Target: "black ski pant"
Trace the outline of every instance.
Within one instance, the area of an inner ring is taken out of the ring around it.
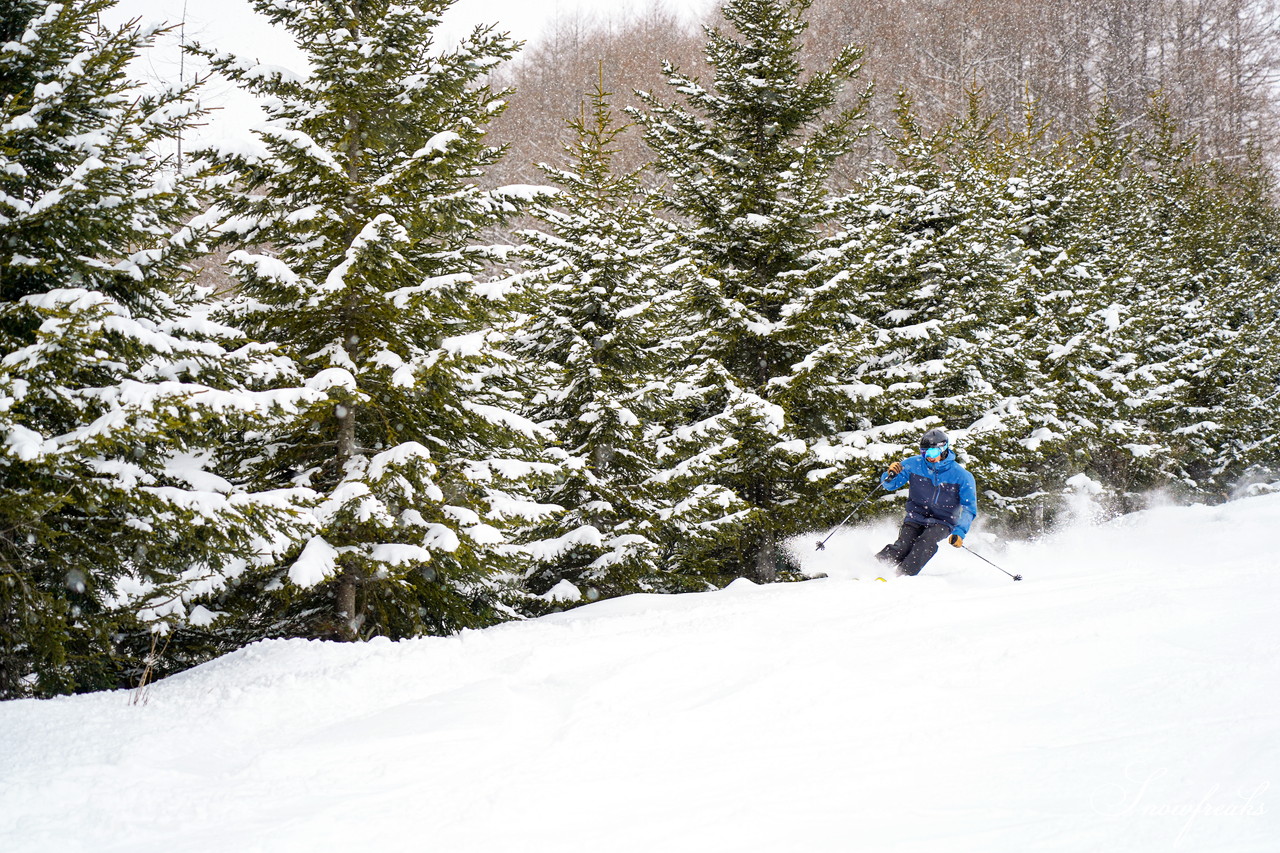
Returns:
[[[913,576],[918,574],[924,566],[937,552],[939,543],[949,535],[950,527],[945,524],[935,524],[924,526],[908,521],[903,523],[896,541],[882,549],[877,555],[878,559],[888,563],[897,563],[901,574]]]

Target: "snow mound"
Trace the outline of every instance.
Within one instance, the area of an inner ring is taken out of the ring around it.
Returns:
[[[1280,578],[1266,533],[1280,525],[1280,494],[1210,507],[1166,507],[1007,548],[976,534],[973,548],[1026,580],[1018,584],[965,552],[944,547],[922,576],[875,584],[874,552],[893,531],[881,526],[842,529],[820,553],[808,542],[792,543],[819,581],[763,586],[740,582],[718,593],[617,598],[531,621],[451,637],[348,645],[300,641],[266,641],[153,686],[144,705],[125,692],[0,704],[0,849],[7,851],[431,850],[436,851],[1067,851],[1273,851],[1280,828],[1272,781],[1280,764],[1280,654],[1273,614]]]

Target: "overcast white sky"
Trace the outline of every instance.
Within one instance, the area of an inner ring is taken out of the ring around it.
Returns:
[[[114,24],[133,19],[177,23],[186,18],[185,34],[188,40],[251,57],[270,64],[297,67],[301,64],[301,56],[287,35],[273,28],[253,11],[249,0],[120,0],[107,19]],[[478,23],[496,23],[518,40],[536,41],[543,28],[559,15],[577,12],[612,14],[648,7],[653,0],[458,0],[448,12],[439,34],[441,40],[457,40]],[[213,80],[204,93],[205,104],[219,108],[204,136],[215,136],[241,133],[261,118],[248,98],[225,84]],[[138,78],[153,80],[178,78],[180,68],[176,34],[165,39],[134,69]],[[668,8],[694,17],[712,7],[716,0],[663,0]],[[188,75],[195,71],[187,64],[185,70]]]

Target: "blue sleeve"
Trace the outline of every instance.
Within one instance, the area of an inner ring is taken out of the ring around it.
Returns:
[[[978,511],[975,479],[966,470],[961,480],[959,491],[960,509],[960,516],[951,533],[965,538],[972,523],[976,518]]]
[[[887,470],[882,474],[880,481],[883,489],[887,492],[892,492],[902,487],[908,483],[911,473],[907,466],[911,459],[901,460],[904,469],[896,476],[891,478]]]

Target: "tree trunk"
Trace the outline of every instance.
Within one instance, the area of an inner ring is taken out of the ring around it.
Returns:
[[[335,604],[338,618],[338,638],[347,641],[354,641],[358,638],[357,591],[359,579],[353,569],[349,568],[343,571],[339,578]]]
[[[357,608],[357,588],[361,579],[356,569],[348,566],[339,576],[335,602],[335,607],[339,623],[339,635],[342,640],[357,640],[358,613]],[[356,455],[356,407],[352,404],[339,404],[336,409],[336,418],[338,422],[337,450],[338,477],[342,476],[347,464]]]
[[[340,476],[346,465],[356,454],[357,449],[356,438],[356,407],[352,404],[339,404],[336,409],[336,417],[338,424],[337,447],[337,460]]]
[[[755,553],[755,570],[756,580],[761,583],[773,583],[776,579],[776,563],[777,549],[775,533],[771,530],[765,530]]]
[[[335,607],[339,621],[339,634],[341,639],[352,641],[357,640],[360,621],[357,602],[358,586],[364,578],[355,567],[345,567],[339,577],[335,601]],[[338,430],[336,451],[339,479],[345,474],[347,464],[357,453],[357,437],[356,430],[357,408],[353,402],[338,404],[335,413],[338,423]],[[346,121],[349,133],[346,149],[346,171],[353,187],[361,183],[362,123],[358,114],[347,114]],[[354,0],[351,5],[352,17],[349,27],[354,37],[361,34],[362,0]],[[358,221],[351,221],[346,241],[348,248],[353,244],[362,226]],[[344,311],[348,317],[358,312],[359,306],[353,303],[353,297],[348,295]],[[353,191],[352,203],[355,210],[359,207]]]

